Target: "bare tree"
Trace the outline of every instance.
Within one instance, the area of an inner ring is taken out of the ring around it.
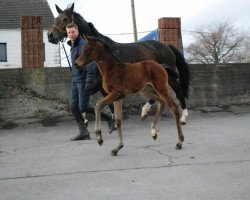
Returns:
[[[229,63],[246,62],[246,56],[244,43],[245,33],[242,33],[227,21],[224,22],[212,23],[205,28],[197,28],[193,35],[194,39],[194,43],[190,44],[185,50],[187,59],[190,63],[201,63],[205,64],[212,63]]]

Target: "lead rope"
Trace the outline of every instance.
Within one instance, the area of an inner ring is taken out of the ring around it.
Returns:
[[[72,67],[69,60],[68,55],[65,48],[64,43],[66,40],[66,39],[62,40],[61,39],[61,43],[63,47],[65,53],[69,66],[69,67],[72,72]]]

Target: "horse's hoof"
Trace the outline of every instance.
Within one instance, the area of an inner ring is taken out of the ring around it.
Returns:
[[[157,135],[152,136],[153,139],[156,140],[157,139]]]
[[[112,150],[111,152],[111,156],[117,156],[117,151],[116,150]]]
[[[177,151],[178,150],[182,149],[182,143],[177,143],[176,146]]]
[[[104,140],[100,139],[99,138],[98,143],[101,147],[103,143],[103,141]]]

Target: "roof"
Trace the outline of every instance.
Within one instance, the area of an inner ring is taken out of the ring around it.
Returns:
[[[43,28],[46,29],[50,27],[54,22],[54,17],[47,0],[1,0],[0,3],[0,29],[19,29],[20,27],[20,17],[23,16],[41,16],[43,19]]]
[[[155,30],[149,33],[137,41],[141,41],[154,40],[159,41],[158,34],[158,29]]]

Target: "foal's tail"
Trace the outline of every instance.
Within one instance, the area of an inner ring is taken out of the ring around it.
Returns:
[[[173,46],[172,45],[168,45],[171,50],[172,50],[175,55],[176,59],[176,63],[179,74],[180,78],[179,76],[180,85],[183,90],[184,96],[186,98],[188,98],[189,94],[189,86],[190,74],[189,67],[186,61],[185,60],[184,56]]]

